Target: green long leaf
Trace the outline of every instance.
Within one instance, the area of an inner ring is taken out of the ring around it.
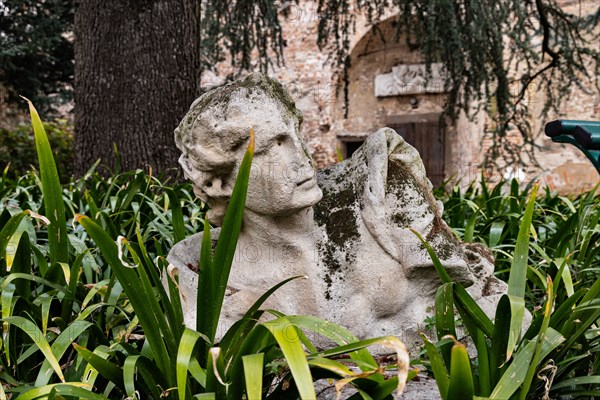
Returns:
[[[48,236],[50,256],[54,262],[63,262],[67,263],[69,259],[65,209],[62,194],[62,188],[60,184],[59,177],[53,155],[44,127],[36,110],[32,103],[28,99],[23,98],[28,102],[34,133],[41,178],[45,209],[45,215],[51,223],[48,226]]]
[[[194,399],[199,400],[216,400],[216,396],[215,393],[203,393],[194,396]]]
[[[497,246],[500,242],[502,235],[504,227],[506,223],[505,221],[494,221],[491,226],[490,229],[488,244],[490,248],[493,248]]]
[[[576,303],[583,297],[587,290],[583,288],[576,292],[560,304],[554,312],[552,313],[549,325],[562,332],[560,328],[563,324],[572,314],[573,309]]]
[[[26,225],[23,219],[16,230],[9,239],[5,247],[1,246],[6,249],[5,255],[6,259],[6,268],[7,272],[11,271],[22,235],[25,233],[25,237],[27,237],[26,230]],[[20,272],[29,272],[27,271],[17,271]],[[28,270],[30,267],[28,265]]]
[[[447,335],[451,335],[456,337],[454,319],[453,283],[445,283],[437,289],[435,302],[436,318],[436,328],[438,340]]]
[[[331,340],[335,343],[341,346],[348,345],[359,342],[359,341],[351,332],[340,326],[331,322],[322,319],[317,317],[294,315],[284,317],[289,321],[295,325],[314,332]],[[364,347],[359,345],[349,353],[350,357],[359,364],[359,368],[365,372],[377,368],[378,364],[371,354]]]
[[[513,361],[502,376],[498,383],[495,387],[490,397],[496,399],[509,399],[519,388],[524,381],[535,351],[536,351],[536,341],[531,341],[519,349],[515,356]],[[548,328],[542,344],[540,355],[540,359],[544,359],[547,355],[564,341],[564,337],[552,328]]]
[[[550,317],[554,304],[554,299],[553,294],[554,294],[552,281],[548,275],[547,280],[547,298],[544,310],[544,315],[542,325],[538,334],[534,356],[527,372],[520,394],[520,399],[525,400],[529,393],[529,389],[533,380],[536,371],[537,371],[543,344],[546,332],[549,326]]]
[[[503,374],[503,372],[507,367],[506,362],[508,358],[506,355],[510,331],[510,326],[511,319],[506,317],[510,315],[510,302],[507,295],[503,295],[500,299],[496,308],[496,313],[495,317],[494,330],[491,338],[490,359],[490,373],[492,386],[495,386]]]
[[[31,274],[32,263],[31,260],[31,244],[28,232],[23,232],[18,243],[16,244],[17,248],[16,252],[14,255],[12,273],[18,273]],[[32,294],[32,289],[29,281],[21,280],[19,282],[15,282],[15,288],[18,295],[27,301],[30,301]]]
[[[169,306],[168,298],[161,281],[156,272],[154,264],[146,265],[142,261],[135,250],[127,240],[123,240],[130,253],[130,254],[138,268],[135,268],[143,289],[147,293],[152,294],[151,299],[147,304],[156,320],[162,336],[166,344],[170,354],[174,354],[177,349],[177,343],[175,339],[176,332],[182,332],[183,325],[179,326],[170,326],[166,320],[171,315],[170,319],[175,322],[175,318]],[[161,293],[162,301],[162,307],[154,294],[155,290]],[[140,249],[144,249],[143,241]],[[166,376],[170,376],[170,372]],[[181,333],[177,333],[179,336]]]
[[[430,361],[431,366],[440,395],[442,400],[446,400],[447,398],[449,383],[449,377],[445,367],[442,358],[432,342],[423,334],[421,334],[422,339],[423,339],[426,351]]]
[[[329,371],[340,377],[343,377],[355,374],[350,368],[344,364],[340,362],[326,358],[320,357],[316,357],[312,358],[308,358],[308,362],[311,367],[315,367]]]
[[[264,361],[264,353],[259,353],[257,354],[247,355],[242,357],[244,369],[244,377],[246,388],[246,395],[248,399],[258,400],[262,400],[263,367]]]
[[[564,285],[568,297],[572,297],[575,292],[572,277],[571,271],[569,267],[569,259],[565,258],[558,258],[552,261],[558,270],[557,277],[559,276]],[[556,286],[558,286],[560,283],[557,278]]]
[[[56,338],[52,344],[51,349],[57,360],[60,360],[73,341],[77,339],[80,335],[92,325],[92,323],[87,321],[77,320],[72,323]],[[39,371],[35,384],[36,387],[47,385],[52,375],[53,369],[49,359],[45,359]]]
[[[206,372],[207,377],[206,380],[206,392],[214,392],[216,397],[219,399],[225,398],[227,391],[227,386],[224,380],[224,363],[220,347],[214,347],[209,350],[209,354]]]
[[[247,343],[244,343],[252,333],[263,312],[258,310],[262,305],[274,292],[287,283],[293,280],[301,278],[300,276],[287,279],[275,285],[263,294],[250,308],[246,313],[243,318],[235,322],[222,339],[220,345],[224,352],[223,356],[225,361],[225,372],[229,379],[235,382],[241,381],[244,371],[241,356],[245,354],[242,350]],[[228,395],[232,398],[236,398],[242,396],[242,387],[234,385],[229,388]],[[316,351],[310,342],[306,341],[303,342],[309,351]],[[305,338],[300,330],[301,340]],[[283,314],[275,313],[276,316],[284,316]]]
[[[456,342],[452,349],[451,358],[451,370],[448,388],[447,400],[468,400],[473,398],[474,392],[473,378],[472,376],[469,356],[467,352],[466,347],[458,342]]]
[[[456,302],[456,306],[465,323],[482,330],[487,337],[491,337],[493,329],[493,325],[489,318],[461,285],[454,285],[454,294]],[[452,279],[443,266],[432,246],[416,231],[411,229],[411,230],[419,239],[426,249],[431,258],[437,273],[444,284],[448,283],[452,283]]]
[[[568,379],[562,381],[553,385],[551,391],[557,390],[558,389],[581,385],[600,385],[600,375],[591,375],[589,376],[585,376]]]
[[[454,298],[453,283],[445,283],[437,289],[435,301],[435,318],[436,331],[438,340],[442,340],[443,337],[450,335],[456,338],[454,307]],[[447,343],[440,348],[445,364],[450,366],[452,343]]]
[[[23,211],[12,216],[5,224],[0,231],[0,259],[5,257],[7,253],[11,254],[16,252],[16,248],[11,247],[10,249],[6,249],[10,241],[10,240],[18,229],[24,217],[28,215],[28,211]],[[8,267],[7,270],[11,270]]]
[[[506,351],[506,362],[512,355],[514,350],[518,343],[521,336],[522,324],[525,312],[525,302],[523,298],[510,295],[507,296],[510,306],[510,323],[509,336]]]
[[[136,373],[138,370],[143,378],[142,384],[138,393],[144,393],[151,392],[154,398],[160,398],[161,394],[158,388],[164,383],[159,378],[161,374],[156,368],[152,368],[153,364],[148,359],[141,355],[129,355],[126,359],[123,365],[123,380],[126,394],[131,398],[135,398],[136,388]],[[161,384],[156,382],[155,377],[160,380]],[[147,385],[143,385],[144,382]]]
[[[167,377],[169,382],[172,373],[170,357],[163,337],[168,340],[171,333],[168,329],[160,329],[166,326],[165,314],[157,311],[160,307],[155,296],[154,291],[145,274],[142,267],[136,268],[130,268],[123,266],[118,254],[117,245],[101,227],[87,217],[78,215],[76,219],[85,229],[95,242],[111,267],[126,293],[139,319],[145,334],[155,355],[155,359],[160,369]],[[175,340],[171,337],[171,341]]]
[[[69,396],[81,398],[88,400],[110,400],[109,398],[92,392],[82,387],[77,386],[70,384],[59,384],[52,387],[52,389],[49,394],[49,398],[53,399],[56,395],[65,396]]]
[[[85,357],[78,352],[78,360],[80,364],[86,362],[85,368],[81,377],[82,382],[86,383],[93,386],[97,378],[99,373],[97,369],[90,363],[86,361]],[[93,354],[103,359],[107,360],[110,356],[110,350],[107,346],[99,345],[94,349]],[[87,345],[86,341],[82,341],[82,348],[84,348],[83,344]]]
[[[8,365],[12,364],[11,363],[10,353],[10,344],[11,340],[10,331],[10,326],[8,318],[12,316],[13,311],[15,302],[14,296],[15,290],[15,285],[11,284],[5,284],[3,281],[2,288],[0,304],[2,308],[2,320],[3,330],[2,328],[3,336],[3,341],[4,351]]]
[[[215,286],[215,291],[213,294],[213,311],[211,321],[212,325],[210,330],[207,335],[211,340],[214,340],[218,323],[218,318],[220,314],[229,276],[242,223],[244,209],[252,160],[254,153],[254,130],[250,129],[250,142],[241,164],[227,209],[215,251],[213,262],[213,283]]]
[[[271,321],[268,321],[262,324],[273,336],[276,340],[282,351],[288,364],[293,377],[302,399],[315,399],[316,395],[312,381],[312,377],[307,360],[295,327],[285,316]]]
[[[65,379],[57,359],[53,353],[51,347],[38,327],[31,321],[22,317],[16,316],[12,316],[7,318],[3,318],[2,320],[16,326],[27,334],[42,352],[61,381],[64,383]]]
[[[174,245],[185,238],[185,229],[183,215],[180,200],[175,191],[171,188],[164,188],[164,189],[168,196],[170,201],[170,205],[172,216],[172,220],[171,220],[173,228]]]
[[[81,267],[84,258],[87,254],[87,251],[78,255],[72,265],[69,271],[69,275],[71,279],[67,286],[67,290],[65,298],[63,299],[62,306],[61,318],[65,321],[69,321],[69,318],[72,312],[73,304],[75,300],[76,294],[77,285],[79,281],[79,278],[83,270]]]
[[[477,354],[479,377],[479,391],[481,395],[488,396],[491,392],[492,388],[491,381],[490,365],[489,354],[489,350],[484,334],[478,329],[476,330],[477,335],[475,339],[475,345],[477,350]]]
[[[596,308],[589,308],[585,309],[581,306],[590,304],[595,299],[600,298],[600,277],[598,277],[594,283],[587,292],[578,304],[577,308],[575,310],[571,315],[567,323],[567,328],[574,329],[576,324],[572,323],[577,319],[582,320],[586,320],[593,314],[595,314]]]
[[[472,216],[469,219],[465,228],[465,231],[463,239],[464,242],[473,242],[475,226],[477,219],[478,213],[474,212]]]
[[[469,294],[464,287],[456,283],[454,287],[455,305],[467,327],[472,326],[476,327],[482,331],[487,337],[491,337],[494,328],[493,324],[489,318],[481,308]]]
[[[17,245],[17,251],[13,263],[13,268],[12,273],[19,273],[30,274],[32,266],[31,257],[31,244],[29,236],[27,232],[23,232]],[[30,282],[23,280],[15,283],[16,292],[25,300],[30,301],[32,294],[32,290]]]
[[[41,317],[42,333],[46,336],[48,322],[50,315],[50,307],[52,302],[55,298],[55,296],[52,296],[47,293],[43,293],[34,300],[33,304],[40,306],[41,310]]]
[[[32,400],[40,398],[44,396],[47,398],[54,388],[58,386],[65,385],[71,385],[77,387],[83,388],[87,388],[91,389],[91,385],[86,383],[78,382],[65,382],[64,384],[62,383],[48,385],[38,388],[34,388],[23,393],[17,398],[20,400]],[[88,391],[88,394],[92,393]],[[104,397],[101,398],[104,400]]]
[[[135,384],[135,380],[136,364],[141,355],[132,355],[127,357],[123,365],[123,377],[125,392],[129,397],[134,398],[136,389]]]
[[[211,333],[213,325],[213,318],[217,319],[217,325],[219,315],[214,313],[211,305],[214,300],[215,284],[213,274],[212,244],[210,230],[210,225],[207,219],[205,219],[200,253],[196,311],[196,330],[201,333],[207,335],[208,338]],[[201,362],[205,360],[208,349],[212,344],[214,337],[210,337],[210,343],[206,344],[200,343],[199,348]]]
[[[443,283],[451,283],[452,281],[451,277],[443,266],[437,255],[435,251],[432,247],[416,230],[410,229],[419,239],[426,249],[432,260],[434,267],[442,282]]]
[[[77,352],[103,376],[117,386],[124,390],[125,390],[123,378],[123,372],[121,368],[113,363],[93,353],[89,350],[74,343],[73,346]]]
[[[510,273],[508,283],[508,294],[517,297],[524,298],[525,294],[527,271],[528,257],[530,236],[530,232],[537,193],[539,185],[535,185],[532,190],[527,205],[519,230],[513,259],[511,265]]]
[[[186,399],[187,383],[187,373],[189,369],[190,363],[194,354],[194,349],[198,341],[208,341],[207,337],[186,327],[180,340],[179,348],[177,353],[176,366],[176,373],[179,399],[182,400]]]
[[[226,333],[220,343],[220,347],[222,347],[224,352],[224,357],[226,361],[233,358],[232,355],[239,350],[242,341],[246,338],[250,331],[258,322],[256,315],[263,303],[276,291],[281,287],[291,281],[302,278],[302,276],[295,276],[287,279],[273,286],[260,297],[250,308],[244,315],[241,320],[237,321]],[[226,370],[228,369],[226,364]]]
[[[8,285],[14,281],[21,279],[33,281],[50,287],[60,292],[65,293],[67,289],[63,285],[59,285],[43,278],[27,273],[21,273],[13,272],[2,280],[2,284],[0,285],[0,289],[4,290]],[[36,247],[32,247],[33,250]]]

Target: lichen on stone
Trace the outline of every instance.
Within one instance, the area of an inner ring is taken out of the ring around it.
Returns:
[[[289,118],[298,120],[299,127],[303,121],[303,115],[296,107],[294,100],[280,83],[261,73],[253,73],[244,78],[213,89],[199,97],[191,106],[189,111],[174,132],[176,145],[181,151],[186,136],[196,120],[201,114],[208,110],[214,111],[229,105],[232,96],[241,94],[251,98],[253,94],[261,91],[276,102]]]

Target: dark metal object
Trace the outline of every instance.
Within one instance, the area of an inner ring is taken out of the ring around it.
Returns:
[[[545,134],[555,142],[560,143],[569,143],[580,149],[592,163],[600,175],[600,122],[594,121],[562,120],[556,120],[546,124],[545,129]]]

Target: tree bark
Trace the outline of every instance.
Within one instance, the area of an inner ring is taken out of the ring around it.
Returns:
[[[153,172],[171,174],[177,171],[178,152],[174,144],[173,131],[198,93],[199,56],[196,11],[196,0],[80,0],[75,2],[75,108],[76,174],[83,175],[96,160],[101,159],[101,164],[113,170],[116,164],[115,145],[121,160],[121,171],[151,166]]]

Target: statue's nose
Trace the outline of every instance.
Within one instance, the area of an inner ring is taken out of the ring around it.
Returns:
[[[306,145],[302,138],[298,136],[294,135],[293,137],[293,141],[297,157],[301,160],[305,160],[308,165],[312,168],[312,160],[310,156],[310,154]]]

